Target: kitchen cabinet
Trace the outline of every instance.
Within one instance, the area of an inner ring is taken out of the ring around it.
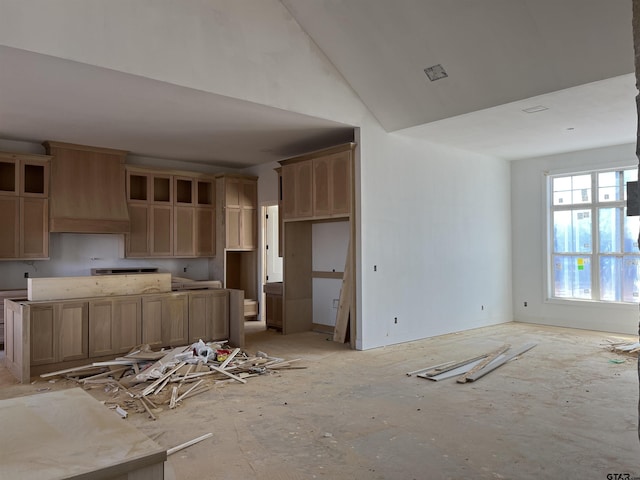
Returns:
[[[229,333],[229,323],[225,320],[228,318],[229,304],[229,299],[227,293],[222,290],[207,290],[199,292],[193,292],[189,294],[189,342],[194,343],[200,340],[224,340],[228,339]]]
[[[142,318],[141,313],[142,302],[139,296],[110,298],[91,300],[89,304],[89,328],[88,332],[89,344],[89,357],[95,357],[126,353],[141,343]]]
[[[266,298],[266,328],[274,328],[278,330],[282,330],[283,324],[283,282],[274,282],[272,283],[268,283],[263,286],[263,290]]]
[[[88,301],[66,301],[51,303],[38,304],[30,308],[30,331],[32,332],[30,340],[30,351],[31,365],[47,364],[88,358]]]
[[[224,237],[224,248],[232,250],[252,250],[257,248],[257,178],[231,175],[222,175],[217,177],[217,184],[222,193],[222,199],[221,212]]]
[[[3,227],[0,233],[0,259],[48,259],[49,233],[49,202],[48,198],[49,186],[49,156],[13,154],[0,152],[0,223]]]
[[[155,170],[127,166],[127,199],[131,224],[130,233],[126,236],[125,249],[125,257],[210,257],[215,255],[215,187],[214,178],[203,174]]]
[[[287,164],[282,166],[283,210],[283,219],[310,218],[313,214],[313,205],[312,201],[313,185],[313,166],[311,161],[302,161],[300,162]]]
[[[187,345],[191,343],[190,337],[204,340],[229,340],[233,346],[243,347],[244,341],[243,291],[224,289],[205,290],[151,294],[127,295],[112,297],[92,297],[80,300],[37,301],[5,300],[5,364],[11,373],[22,382],[29,382],[30,376],[75,366],[85,365],[91,361],[106,360],[125,353],[141,343],[149,343],[152,348]]]
[[[165,346],[178,346],[188,344],[189,318],[189,309],[188,294],[176,294],[172,295],[154,295],[142,297],[142,344],[149,344],[151,348],[157,348]]]
[[[281,179],[282,212],[283,220],[310,220],[349,217],[352,210],[353,181],[352,177],[353,161],[353,144],[348,144],[282,161]]]

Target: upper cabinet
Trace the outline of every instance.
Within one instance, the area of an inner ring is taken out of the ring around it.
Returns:
[[[282,220],[307,220],[340,217],[349,217],[352,211],[353,181],[353,154],[354,144],[347,144],[282,161],[281,180]]]
[[[217,181],[217,186],[220,190],[222,203],[221,208],[222,224],[224,231],[224,247],[229,250],[253,250],[257,248],[257,178],[233,175],[221,175],[216,177]]]
[[[210,257],[215,255],[215,178],[204,174],[155,170],[141,167],[127,166],[126,180],[127,188],[127,201],[131,223],[130,233],[126,235],[125,252],[126,257]]]
[[[0,236],[0,259],[48,259],[49,233],[48,225],[49,211],[49,170],[51,157],[42,155],[17,154],[0,152],[0,222],[3,226]]]
[[[125,174],[124,165],[127,151],[56,142],[44,142],[47,153],[51,155],[50,204],[50,232],[96,233],[125,233],[129,231],[129,217],[125,197]]]

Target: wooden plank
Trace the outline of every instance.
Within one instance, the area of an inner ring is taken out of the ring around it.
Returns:
[[[224,361],[219,367],[221,369],[225,369],[227,366],[233,359],[241,350],[240,348],[236,348],[232,353],[228,355],[228,356]]]
[[[492,362],[481,370],[471,375],[466,379],[469,381],[474,381],[489,373],[499,367],[520,355],[526,352],[531,349],[537,345],[536,343],[529,343],[524,345],[510,353],[505,354]]]
[[[412,371],[406,373],[407,376],[411,376],[415,374],[419,374],[422,373],[438,368],[448,366],[454,363],[453,361],[449,361],[449,362],[442,363]]]
[[[183,449],[200,442],[204,440],[213,436],[212,432],[207,434],[203,435],[194,439],[184,443],[171,448],[167,450],[167,456],[177,452]]]
[[[312,271],[312,278],[317,278],[338,279],[343,279],[344,272],[340,272],[316,271]]]
[[[246,380],[243,379],[225,370],[223,370],[218,367],[214,366],[210,366],[211,369],[215,371],[223,374],[241,383],[246,384]]]
[[[485,367],[510,348],[510,345],[506,345],[490,353],[487,357],[472,368],[469,371],[462,375],[457,379],[457,383],[466,383],[469,377],[474,374],[478,371]]]
[[[423,374],[418,374],[417,377],[423,378],[434,381],[438,381],[454,377],[463,374],[467,372],[482,361],[482,357],[466,364],[457,366],[457,367],[443,372],[438,374],[431,375]]]
[[[28,278],[28,301],[34,301],[53,300],[83,298],[154,293],[162,293],[171,292],[171,274],[167,273],[143,274],[108,276],[64,277]]]
[[[344,274],[336,319],[336,323],[334,331],[333,341],[341,343],[345,343],[347,330],[349,324],[353,285],[352,278],[351,258],[352,252],[350,240],[345,266]]]

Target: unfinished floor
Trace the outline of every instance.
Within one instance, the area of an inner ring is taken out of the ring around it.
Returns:
[[[353,351],[327,340],[327,335],[312,333],[282,336],[268,330],[248,335],[246,350],[253,353],[257,350],[288,359],[301,357],[307,369],[291,370],[267,377],[254,378],[245,385],[224,384],[191,399],[180,408],[162,411],[154,422],[142,414],[133,414],[126,420],[168,448],[212,431],[213,437],[170,456],[166,469],[168,478],[289,480],[321,478],[334,479],[605,479],[609,473],[629,473],[631,477],[640,476],[640,446],[637,435],[638,383],[634,358],[610,352],[600,344],[612,334],[512,323],[362,352]],[[516,346],[535,341],[538,347],[476,382],[458,385],[454,379],[436,382],[405,376],[405,372],[450,360],[468,358],[508,343]],[[52,384],[41,380],[29,385],[15,385],[5,370],[0,372],[0,399],[75,386],[65,379]],[[98,400],[107,398],[103,391],[90,390]],[[10,441],[10,432],[3,432],[2,442]]]

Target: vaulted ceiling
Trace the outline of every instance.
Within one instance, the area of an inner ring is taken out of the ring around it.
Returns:
[[[633,142],[636,130],[631,19],[631,0],[280,0],[329,59],[385,129],[511,160],[566,151]],[[127,149],[138,155],[180,159],[241,167],[267,162],[351,139],[350,126],[124,74],[71,61],[0,46],[0,138],[34,141],[46,138]],[[431,82],[424,70],[440,64],[448,76]]]

